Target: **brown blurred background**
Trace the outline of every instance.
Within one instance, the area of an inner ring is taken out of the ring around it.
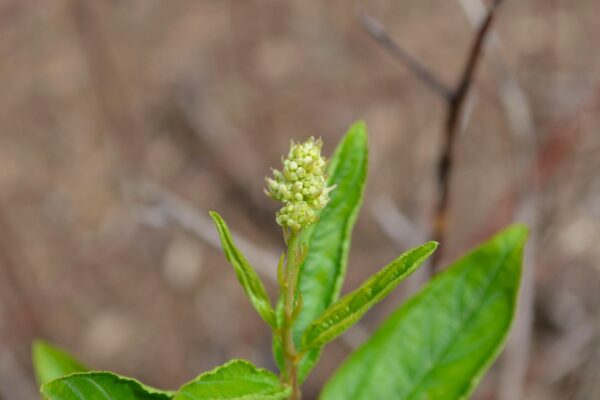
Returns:
[[[277,205],[262,194],[263,179],[294,137],[323,136],[328,155],[353,120],[364,119],[370,128],[370,173],[364,205],[355,230],[345,291],[351,288],[409,246],[428,237],[436,193],[436,165],[442,141],[445,103],[365,33],[356,14],[361,10],[377,18],[400,45],[449,85],[457,80],[475,33],[468,17],[475,17],[482,0],[398,0],[394,1],[152,0],[1,0],[0,5],[0,398],[14,400],[37,399],[29,353],[31,340],[39,336],[59,344],[96,369],[109,369],[169,389],[231,358],[240,357],[272,369],[269,332],[251,308],[216,242],[212,226],[206,222],[207,210],[218,210],[234,229],[274,295],[272,259],[283,246],[273,216]],[[600,3],[595,0],[507,0],[501,9],[466,107],[464,130],[457,139],[455,170],[451,178],[448,239],[444,259],[448,261],[511,220],[523,220],[532,227],[520,321],[505,353],[478,389],[474,399],[600,399],[600,100]],[[371,312],[360,325],[329,347],[305,388],[306,398],[313,398],[336,365],[399,304],[414,281]]]

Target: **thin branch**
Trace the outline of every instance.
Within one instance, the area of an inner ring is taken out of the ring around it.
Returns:
[[[447,231],[450,185],[450,179],[454,166],[454,157],[457,133],[460,127],[460,123],[466,99],[473,82],[477,68],[482,58],[484,45],[488,34],[495,18],[497,9],[503,0],[495,0],[488,11],[487,15],[478,29],[459,82],[447,106],[447,114],[445,126],[444,142],[437,167],[439,194],[434,213],[433,227],[431,237],[443,246],[434,254],[431,261],[434,272],[438,268]]]
[[[535,247],[537,233],[536,212],[537,194],[572,151],[583,130],[578,122],[583,112],[592,114],[600,110],[600,90],[596,90],[594,95],[580,107],[576,113],[555,126],[546,136],[552,137],[545,147],[539,148],[536,139],[536,128],[531,113],[530,103],[526,94],[503,60],[500,39],[490,28],[491,21],[489,13],[481,0],[458,0],[476,32],[481,33],[483,27],[489,30],[487,34],[494,53],[492,69],[495,74],[501,100],[513,134],[522,149],[515,159],[516,170],[526,172],[520,174],[514,187],[509,188],[506,194],[496,206],[491,207],[493,213],[475,232],[473,244],[487,236],[508,220],[515,218],[515,206],[519,203],[517,219],[527,223],[531,228],[530,242],[525,253],[524,267],[518,313],[501,365],[497,394],[499,399],[513,399],[522,397],[523,385],[527,371],[531,342],[535,289],[534,285]],[[404,236],[395,231],[390,233],[380,220],[376,218],[386,233],[395,241],[401,240]],[[484,38],[479,40],[481,47],[488,39]],[[467,103],[472,97],[465,95]],[[467,114],[467,104],[462,114]],[[559,375],[563,376],[567,372],[561,371]],[[575,368],[570,364],[569,370]],[[459,127],[459,132],[464,128]]]
[[[503,0],[494,0],[486,16],[478,30],[473,44],[459,84],[454,93],[454,102],[462,102],[468,91],[473,81],[474,75],[479,63],[482,58],[482,52],[488,34],[495,18],[496,12]]]
[[[469,111],[465,111],[467,98],[474,79],[477,68],[482,58],[484,45],[491,27],[495,19],[496,12],[503,0],[494,0],[476,33],[475,38],[468,54],[465,65],[457,85],[453,88],[450,88],[440,81],[432,72],[399,46],[390,36],[378,20],[361,12],[359,15],[360,23],[367,32],[375,41],[409,69],[418,79],[446,101],[446,118],[444,128],[444,143],[437,164],[437,175],[439,196],[434,212],[431,237],[442,244],[445,242],[447,227],[450,186],[450,179],[454,164],[455,140],[459,132],[466,127]],[[441,248],[432,256],[431,265],[433,270],[437,269],[442,253]]]
[[[443,83],[431,72],[422,64],[399,46],[390,36],[385,30],[383,26],[378,20],[362,12],[359,15],[359,21],[368,34],[381,46],[389,52],[395,58],[403,64],[424,84],[437,94],[447,101],[451,101],[453,95],[453,91],[449,87]]]

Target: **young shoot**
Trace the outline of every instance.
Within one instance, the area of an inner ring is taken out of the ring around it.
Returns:
[[[436,250],[437,242],[430,242],[406,251],[373,274],[359,286],[340,298],[348,260],[352,231],[362,202],[367,174],[368,153],[366,126],[360,121],[351,127],[328,162],[322,154],[322,141],[312,137],[301,143],[292,143],[281,170],[273,170],[273,178],[266,178],[266,195],[282,203],[274,218],[282,229],[286,249],[278,265],[279,298],[275,307],[255,269],[237,247],[224,219],[214,211],[210,213],[219,234],[223,250],[252,306],[272,331],[274,360],[281,371],[277,374],[240,359],[230,360],[171,391],[152,388],[138,381],[108,372],[92,371],[63,351],[39,340],[33,347],[33,361],[43,397],[49,400],[89,400],[108,399],[131,400],[300,400],[303,383],[320,358],[324,346],[341,335],[362,318],[366,312],[386,297]],[[506,229],[453,263],[392,314],[360,347],[352,352],[324,386],[319,398],[323,400],[422,399],[459,400],[468,398],[504,343],[513,318],[519,287],[522,254],[527,235],[526,228],[517,225]],[[373,269],[372,264],[359,267]]]

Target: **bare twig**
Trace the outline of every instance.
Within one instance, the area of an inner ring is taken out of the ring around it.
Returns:
[[[360,13],[359,16],[360,23],[370,36],[380,45],[399,61],[405,65],[417,78],[434,92],[443,98],[447,101],[451,101],[453,95],[453,91],[441,81],[422,64],[399,46],[390,36],[385,30],[382,24],[375,18],[364,13]]]
[[[483,50],[488,34],[496,16],[496,11],[503,0],[494,0],[477,31],[458,84],[453,88],[449,88],[444,84],[432,73],[392,40],[378,20],[362,13],[360,17],[361,24],[367,32],[375,41],[409,69],[418,79],[446,101],[446,118],[444,128],[444,140],[441,152],[437,164],[437,178],[439,194],[435,207],[431,237],[443,244],[445,240],[447,228],[450,180],[454,164],[455,140],[461,129],[466,125],[465,116],[466,100],[473,82],[477,68],[482,58]],[[433,269],[437,268],[442,253],[439,249],[432,257],[431,264]]]
[[[499,374],[497,397],[501,400],[522,398],[523,388],[529,360],[533,318],[534,280],[535,254],[537,231],[536,204],[539,191],[548,181],[573,148],[582,130],[578,122],[581,112],[596,112],[600,107],[600,91],[590,98],[578,111],[574,117],[567,118],[566,122],[557,124],[547,136],[551,138],[545,146],[538,148],[536,130],[527,96],[503,60],[500,39],[490,28],[494,10],[487,11],[485,6],[481,0],[458,0],[480,38],[488,29],[487,36],[492,47],[492,70],[495,74],[498,93],[513,134],[522,149],[515,160],[516,170],[525,172],[518,176],[516,185],[510,188],[497,206],[491,207],[494,214],[475,230],[474,242],[488,235],[498,227],[515,218],[515,210],[519,209],[517,218],[531,227],[531,234],[524,261],[524,268],[518,312],[513,330],[503,357]],[[380,223],[391,238],[397,241],[404,237],[396,231],[389,235],[389,230]],[[479,47],[487,40],[479,39]],[[464,128],[458,127],[458,133]]]
[[[513,133],[518,140],[525,142],[529,154],[524,154],[529,158],[533,157],[533,152],[536,148],[536,128],[531,109],[530,100],[504,59],[502,42],[497,33],[492,28],[489,33],[489,49],[487,49],[489,64],[497,79],[498,93]],[[460,6],[472,28],[476,31],[487,14],[486,6],[482,0],[457,0]]]
[[[435,208],[432,234],[432,238],[441,243],[441,249],[434,253],[431,261],[434,271],[438,268],[447,231],[448,210],[450,187],[450,179],[454,166],[454,158],[457,134],[466,98],[474,80],[476,70],[481,60],[487,35],[492,25],[498,8],[503,0],[494,0],[485,18],[478,29],[460,80],[447,107],[447,114],[445,126],[444,142],[437,166],[439,194],[438,201]]]

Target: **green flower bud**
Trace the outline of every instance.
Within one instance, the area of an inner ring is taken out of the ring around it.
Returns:
[[[282,159],[283,171],[273,170],[273,178],[266,178],[267,187],[264,192],[272,198],[283,203],[283,207],[277,212],[276,222],[283,227],[298,231],[318,221],[318,211],[325,207],[329,201],[329,193],[335,187],[327,187],[326,166],[326,159],[321,155],[322,141],[310,137],[305,143],[296,144],[292,141],[287,158]]]

